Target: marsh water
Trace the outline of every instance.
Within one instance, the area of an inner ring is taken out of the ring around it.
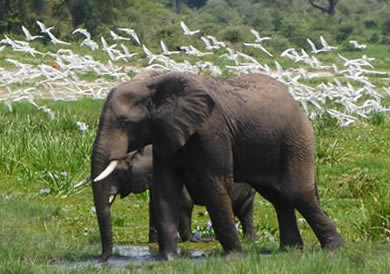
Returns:
[[[123,267],[131,265],[137,266],[143,264],[157,261],[156,257],[157,253],[157,249],[152,248],[148,246],[138,246],[118,245],[114,245],[114,254],[104,265],[108,265],[112,267]],[[60,267],[70,271],[86,267],[96,267],[98,268],[103,267],[102,263],[98,262],[98,259],[86,259],[88,260],[77,262],[66,262],[60,263]],[[201,261],[206,258],[206,253],[204,251],[194,250],[179,250],[180,254],[185,257],[195,261]]]

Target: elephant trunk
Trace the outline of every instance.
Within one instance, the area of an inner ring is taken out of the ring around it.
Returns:
[[[113,241],[111,216],[110,205],[110,200],[112,203],[112,198],[110,196],[111,177],[109,175],[115,168],[118,163],[121,159],[126,159],[127,155],[128,141],[127,135],[122,132],[118,129],[113,128],[104,124],[105,119],[104,113],[100,119],[97,133],[92,150],[91,169],[91,173],[94,202],[101,237],[102,251],[101,261],[105,261],[112,255]],[[115,162],[110,165],[110,163]]]
[[[113,243],[112,228],[111,218],[110,193],[110,177],[101,179],[100,181],[93,180],[106,170],[109,162],[109,152],[104,149],[105,147],[102,143],[99,135],[95,140],[95,142],[92,150],[91,169],[91,173],[93,196],[96,211],[96,215],[99,227],[102,249],[102,253],[100,261],[107,261],[112,254]]]
[[[91,173],[93,193],[95,207],[101,238],[102,252],[101,261],[107,261],[112,254],[113,242],[112,230],[111,215],[109,199],[109,184],[108,180],[104,180],[96,182],[93,181],[106,167],[108,161],[106,157],[99,153],[95,147],[99,147],[95,144],[93,149],[91,165]]]
[[[98,223],[101,237],[102,253],[100,260],[103,261],[107,261],[110,256],[112,255],[113,243],[112,229],[111,216],[110,206],[108,201],[108,197],[101,198],[100,191],[97,191],[98,187],[93,186],[94,199]]]

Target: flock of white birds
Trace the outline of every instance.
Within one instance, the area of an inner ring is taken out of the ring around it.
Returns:
[[[307,53],[304,49],[289,48],[280,53],[270,52],[264,42],[273,39],[269,37],[261,37],[259,32],[252,28],[253,41],[244,42],[242,46],[259,50],[259,57],[263,54],[269,58],[279,54],[281,58],[287,58],[302,65],[298,68],[283,68],[277,60],[270,66],[255,58],[233,48],[211,35],[203,36],[201,30],[190,30],[184,22],[179,23],[184,35],[203,41],[204,49],[198,49],[190,44],[171,51],[162,40],[160,41],[161,51],[155,54],[141,41],[134,30],[127,28],[120,28],[110,31],[111,38],[115,43],[110,45],[102,35],[99,43],[93,40],[87,30],[79,28],[73,31],[73,35],[82,35],[84,39],[79,46],[90,49],[90,55],[81,55],[73,52],[70,48],[71,43],[57,39],[51,31],[54,27],[46,27],[42,22],[36,21],[42,32],[38,35],[32,35],[26,27],[22,26],[25,37],[25,41],[13,40],[5,34],[0,42],[0,53],[8,46],[14,51],[33,58],[20,58],[32,61],[28,64],[5,56],[5,61],[11,64],[5,68],[0,66],[0,101],[6,104],[12,113],[12,102],[25,100],[49,114],[51,119],[55,119],[55,113],[47,107],[36,103],[37,99],[43,98],[47,99],[73,101],[86,96],[96,99],[104,99],[111,88],[117,84],[131,79],[129,72],[138,73],[144,69],[154,68],[169,71],[180,71],[193,74],[210,74],[219,77],[225,70],[235,74],[252,73],[263,73],[279,80],[287,85],[292,96],[300,102],[307,115],[313,120],[326,113],[338,120],[339,125],[343,127],[350,125],[360,118],[368,118],[371,113],[389,112],[390,108],[382,105],[382,99],[390,94],[390,86],[376,87],[371,81],[373,75],[381,79],[389,79],[388,73],[376,70],[373,65],[375,58],[364,55],[357,59],[348,59],[337,53],[341,65],[323,63],[317,58],[317,54],[336,54],[337,46],[330,46],[324,37],[320,36],[318,45],[307,39],[312,51]],[[33,48],[29,42],[38,39],[49,39],[51,43],[62,46],[55,52],[41,52]],[[222,67],[202,58],[209,55],[227,59]],[[103,51],[109,58],[107,63],[96,61],[92,54],[98,51]],[[136,55],[140,58],[146,58],[148,66],[142,68],[131,65]],[[309,86],[303,82],[316,77],[325,80],[316,86]],[[365,46],[354,40],[350,40],[351,45],[364,53]],[[97,74],[96,80],[81,80],[82,76],[90,72]],[[193,61],[175,61],[174,56],[194,56]],[[47,56],[53,61],[49,65],[36,61]],[[128,47],[142,47],[143,53],[132,53]]]

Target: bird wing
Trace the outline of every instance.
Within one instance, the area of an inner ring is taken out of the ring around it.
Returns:
[[[185,33],[189,33],[190,31],[186,24],[182,21],[181,21],[180,25]]]
[[[162,49],[164,53],[168,53],[168,49],[164,42],[162,41],[164,40],[160,40],[160,44]]]
[[[260,40],[260,36],[259,32],[253,29],[250,30],[253,35],[255,36],[256,40]]]
[[[27,39],[27,40],[31,39],[32,36],[31,35],[29,31],[22,25],[22,29]]]
[[[315,44],[308,38],[307,37],[307,41],[310,45],[312,49],[312,51],[316,51],[315,52],[317,51]]]

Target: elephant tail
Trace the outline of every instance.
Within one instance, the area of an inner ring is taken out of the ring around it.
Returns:
[[[321,206],[320,199],[318,189],[318,171],[316,168],[315,177],[315,193],[317,200],[318,203],[321,208]],[[323,209],[322,209],[325,215],[329,216],[329,214]]]
[[[319,194],[318,189],[318,169],[316,169],[315,172],[315,183],[314,181],[315,187],[315,194],[318,202],[320,206],[321,206]]]

